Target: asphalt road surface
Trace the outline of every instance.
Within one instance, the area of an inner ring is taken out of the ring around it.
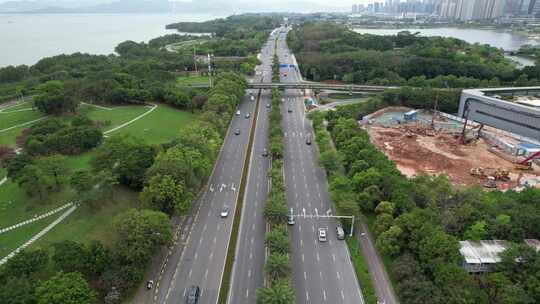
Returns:
[[[231,286],[229,293],[228,304],[256,303],[256,289],[264,285],[265,246],[266,223],[263,213],[269,190],[269,179],[267,174],[270,166],[270,157],[262,156],[264,149],[268,149],[269,114],[271,109],[266,106],[271,104],[271,90],[263,90],[261,96],[250,165],[244,200],[235,260],[233,267]],[[272,69],[271,65],[274,54],[274,44],[271,37],[262,50],[260,59],[262,63],[256,70],[255,82],[271,82],[272,76]]]
[[[318,154],[315,141],[310,145],[306,145],[306,137],[314,132],[305,117],[305,110],[303,102],[303,94],[298,90],[286,90],[282,109],[285,137],[285,180],[287,188],[288,205],[296,216],[296,224],[290,226],[292,241],[293,282],[296,293],[296,303],[365,303],[353,268],[345,241],[337,239],[335,230],[338,223],[335,219],[319,218],[316,216],[333,213],[333,208],[328,193],[326,176],[324,172],[318,165]],[[286,33],[281,33],[278,42],[278,55],[282,64],[290,64],[292,60],[285,39]],[[300,81],[299,73],[295,68],[288,67],[281,69],[281,82],[296,82]],[[320,242],[317,237],[318,228],[326,228],[328,240],[324,242]]]
[[[147,296],[138,296],[136,303],[183,303],[185,299],[185,292],[192,285],[199,286],[201,290],[199,304],[213,304],[217,302],[233,221],[241,176],[249,138],[249,134],[253,121],[253,113],[256,102],[251,100],[250,95],[246,94],[239,107],[241,114],[234,116],[224,142],[222,149],[207,187],[197,202],[194,214],[187,219],[192,219],[192,223],[187,223],[192,229],[184,232],[172,249],[170,254],[158,277],[152,278],[155,282],[155,289],[147,291]],[[224,205],[228,205],[230,209],[228,218],[221,218],[220,213]],[[240,135],[234,135],[234,129],[240,129]],[[251,113],[250,118],[245,118],[245,113]],[[256,96],[256,91],[249,92]]]

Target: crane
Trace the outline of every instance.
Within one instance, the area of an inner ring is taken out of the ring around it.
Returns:
[[[522,165],[527,165],[533,160],[537,158],[540,158],[540,151],[539,151],[535,153],[530,156],[523,161],[518,164]]]

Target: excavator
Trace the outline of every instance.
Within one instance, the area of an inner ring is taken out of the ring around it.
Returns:
[[[532,161],[537,158],[540,158],[540,151],[538,151],[530,156],[524,160],[516,164],[516,169],[523,170],[531,170],[532,168]]]

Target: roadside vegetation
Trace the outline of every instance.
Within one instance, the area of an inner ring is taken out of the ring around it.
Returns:
[[[322,125],[322,120],[327,119],[330,136],[317,134],[317,142],[321,148],[321,163],[329,173],[331,196],[339,211],[376,218],[371,228],[376,238],[376,245],[383,255],[387,265],[391,262],[392,267],[388,269],[397,283],[395,288],[401,301],[407,303],[534,303],[539,301],[537,274],[539,270],[540,253],[522,243],[525,238],[539,238],[540,203],[540,189],[527,189],[521,192],[486,192],[474,187],[454,188],[445,176],[431,176],[423,175],[408,180],[396,168],[394,163],[372,145],[366,131],[359,128],[356,118],[370,107],[377,107],[377,100],[366,104],[346,106],[335,111],[312,114],[315,128]],[[491,274],[472,277],[461,266],[462,258],[459,252],[459,240],[503,239],[514,243],[502,256],[502,260]],[[328,152],[328,138],[335,145],[337,152]],[[339,168],[344,168],[343,174],[332,174]]]
[[[488,87],[505,85],[516,86],[538,85],[540,81],[540,66],[527,67],[521,70],[510,60],[506,59],[502,51],[488,45],[471,44],[455,38],[431,37],[424,37],[405,31],[401,32],[396,35],[382,36],[356,33],[343,26],[328,22],[308,22],[294,28],[288,35],[288,44],[294,52],[301,68],[302,73],[307,79],[316,81],[331,80],[340,80],[347,83],[379,85],[391,85],[439,88],[451,87],[455,88]]]
[[[75,203],[78,207],[72,214],[41,238],[0,266],[0,303],[120,303],[139,286],[151,258],[157,250],[171,241],[170,216],[185,214],[210,174],[231,118],[247,86],[244,76],[226,69],[241,70],[236,64],[219,66],[213,76],[214,86],[210,89],[189,88],[178,84],[178,71],[193,70],[193,54],[168,52],[162,47],[182,38],[166,36],[145,43],[123,42],[115,49],[118,55],[102,56],[82,54],[62,55],[43,59],[31,67],[23,66],[0,69],[0,88],[15,87],[34,98],[32,102],[14,106],[0,113],[0,121],[8,127],[37,118],[41,120],[0,134],[0,180],[7,175],[8,181],[0,187],[0,229],[44,214],[69,202]],[[62,214],[58,213],[33,222],[0,235],[0,257],[4,257]]]
[[[268,254],[264,269],[267,280],[267,286],[257,289],[257,304],[281,304],[294,303],[295,299],[295,295],[291,280],[292,268],[290,257],[290,242],[288,229],[285,223],[287,222],[287,205],[285,184],[283,178],[283,151],[284,147],[283,142],[282,117],[280,111],[280,106],[281,94],[276,88],[272,92],[272,107],[270,115],[270,155],[272,158],[272,164],[270,173],[271,187],[268,200],[265,206],[264,213],[267,222],[270,228],[267,233],[265,243]]]
[[[344,169],[339,159],[339,156],[332,142],[331,137],[324,124],[324,113],[320,112],[311,112],[309,115],[314,129],[315,139],[319,152],[319,165],[324,168],[331,185],[337,180],[344,179]],[[357,240],[347,236],[347,243],[355,271],[361,287],[365,301],[369,304],[377,304],[377,299],[371,278],[366,263],[362,254]],[[337,214],[347,216],[353,215],[357,217],[360,215],[360,211],[355,201],[354,197],[346,193],[341,193],[342,188],[330,187],[330,195],[335,206],[336,206]],[[350,220],[346,219],[342,219],[342,226],[346,231],[351,226]]]

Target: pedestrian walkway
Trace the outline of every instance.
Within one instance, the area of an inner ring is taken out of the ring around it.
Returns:
[[[24,249],[29,246],[40,238],[47,233],[72,213],[78,208],[78,205],[72,205],[71,207],[57,219],[35,235],[29,240],[2,259],[0,261],[0,265],[2,265],[6,263],[9,259],[13,257],[17,254]]]
[[[7,232],[21,227],[39,220],[43,219],[59,212],[73,205],[71,202],[48,212],[32,218],[30,219],[16,224],[2,229],[0,229],[0,234],[6,233]],[[1,182],[0,180],[0,184],[1,186]]]

